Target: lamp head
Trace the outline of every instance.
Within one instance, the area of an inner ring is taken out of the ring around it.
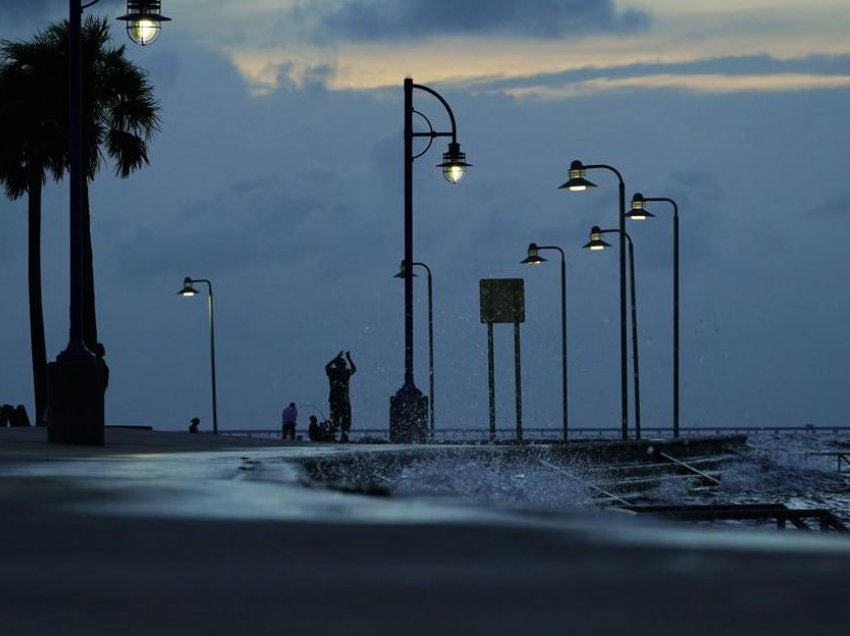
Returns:
[[[394,275],[395,278],[399,278],[403,279],[407,277],[406,273],[405,262],[403,259],[400,263],[399,272]],[[415,272],[411,272],[411,277],[417,277],[417,274]]]
[[[583,191],[589,188],[596,187],[596,184],[585,178],[586,171],[581,161],[572,161],[571,163],[568,175],[568,180],[558,188],[573,191]]]
[[[632,198],[630,210],[625,215],[626,218],[633,220],[645,220],[649,218],[653,218],[655,215],[650,212],[646,209],[646,202],[644,196],[640,193],[635,193]]]
[[[143,46],[150,44],[157,39],[161,28],[161,23],[171,19],[160,13],[161,5],[161,0],[127,0],[127,13],[117,19],[126,22],[126,28],[128,35],[133,42]]]
[[[584,245],[583,248],[593,251],[599,251],[611,246],[610,244],[601,239],[602,231],[599,226],[592,226],[589,237],[590,238],[589,242]]]
[[[528,247],[527,253],[527,257],[521,261],[521,264],[537,265],[541,264],[547,260],[539,255],[538,250],[538,245],[535,243],[530,243]]]
[[[185,277],[184,279],[183,286],[181,290],[177,292],[180,295],[188,297],[193,296],[199,293],[197,289],[192,286],[192,281],[191,277]]]
[[[466,154],[460,150],[460,144],[453,141],[449,143],[447,152],[443,153],[443,162],[436,166],[442,168],[445,179],[451,183],[458,183],[465,177],[466,168],[472,165],[466,162]]]

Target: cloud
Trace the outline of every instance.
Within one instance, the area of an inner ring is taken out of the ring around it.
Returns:
[[[600,93],[618,90],[643,90],[672,89],[707,94],[715,94],[749,92],[770,92],[803,91],[822,89],[850,89],[850,75],[779,74],[757,75],[739,75],[705,74],[689,75],[659,74],[625,78],[598,78],[558,87],[546,86],[536,86],[506,90],[507,93],[517,98],[531,98],[557,100],[585,97]]]
[[[316,17],[316,32],[319,37],[338,37],[354,40],[386,40],[451,35],[501,35],[550,39],[604,32],[631,32],[648,27],[649,15],[639,10],[618,10],[613,0],[490,0],[484,9],[477,3],[452,0],[348,0],[335,9]]]
[[[234,53],[232,60],[234,66],[247,83],[251,94],[256,97],[271,94],[282,86],[289,86],[299,89],[314,87],[325,87],[332,84],[336,71],[336,64],[329,62],[312,60],[305,62],[288,59],[285,52],[267,52],[260,54],[253,52]]]
[[[725,57],[670,63],[645,63],[608,67],[586,67],[553,73],[543,73],[513,78],[486,78],[464,82],[471,90],[488,94],[504,94],[519,99],[557,100],[580,98],[617,91],[673,90],[698,94],[713,95],[735,93],[769,93],[850,88],[850,56],[810,56],[792,59],[778,59],[764,55]]]
[[[65,0],[0,0],[0,39],[21,40],[30,38],[36,30],[45,28],[49,23],[57,22],[68,19],[69,3]],[[100,0],[96,7],[87,8],[84,12],[114,17],[123,14],[126,8],[126,0]]]
[[[45,16],[47,13],[60,8],[61,4],[58,0],[3,0],[0,4],[0,18],[12,20],[22,20],[28,18],[39,18]],[[66,10],[68,5],[64,3]]]

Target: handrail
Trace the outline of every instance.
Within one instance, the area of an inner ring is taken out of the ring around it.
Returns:
[[[544,460],[540,460],[541,464],[549,468],[553,469],[591,489],[599,492],[608,498],[613,499],[623,504],[628,506],[629,504],[626,500],[612,493],[606,491],[600,487],[595,485],[580,478],[561,467]]]
[[[720,484],[719,480],[699,470],[683,461],[680,460],[666,453],[660,451],[656,454],[659,456],[685,468],[695,474],[703,478],[712,482],[716,485]]]

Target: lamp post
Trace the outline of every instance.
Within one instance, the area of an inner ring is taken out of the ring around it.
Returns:
[[[673,437],[679,437],[680,431],[679,413],[680,409],[680,361],[679,344],[680,326],[679,303],[680,275],[679,258],[679,221],[678,206],[673,199],[665,197],[645,197],[640,193],[635,193],[632,198],[631,209],[625,216],[633,220],[644,220],[655,216],[646,209],[646,202],[665,202],[673,205],[673,259],[674,263],[673,290]]]
[[[83,233],[84,221],[82,201],[83,167],[82,58],[82,15],[85,10],[100,1],[69,0],[68,64],[69,194],[69,339],[64,350],[57,355],[56,361],[48,364],[48,442],[88,445],[104,445],[104,404],[105,368],[87,348],[83,339]],[[155,26],[158,33],[160,21],[169,19],[159,14],[160,2],[151,0],[128,0],[128,14],[121,19],[137,18],[145,11],[145,24]],[[41,419],[44,414],[36,414],[37,419]]]
[[[561,317],[562,339],[562,392],[563,414],[563,438],[566,443],[568,439],[568,383],[567,360],[567,328],[566,305],[566,266],[564,250],[557,246],[542,246],[530,242],[527,252],[527,256],[520,264],[539,265],[547,260],[539,255],[540,250],[555,250],[559,252],[561,261]]]
[[[185,276],[182,289],[177,293],[182,296],[188,297],[193,296],[199,293],[192,285],[200,282],[206,284],[208,288],[208,308],[210,339],[211,375],[212,409],[213,417],[213,434],[217,434],[217,403],[216,380],[215,349],[214,320],[213,291],[211,282],[206,279],[194,279]]]
[[[413,267],[418,266],[425,268],[427,276],[427,287],[428,327],[429,349],[429,439],[433,441],[435,434],[434,403],[434,353],[433,320],[432,285],[432,273],[430,268],[427,264],[420,262],[412,262]],[[404,261],[401,261],[399,272],[393,276],[400,278],[406,278],[406,271],[404,265]],[[416,277],[415,273],[411,272],[410,277]]]
[[[606,233],[618,233],[627,240],[628,246],[630,277],[630,289],[633,355],[633,368],[635,423],[635,439],[641,439],[640,398],[638,342],[635,273],[633,241],[628,233],[619,229],[601,229],[597,226],[593,226],[590,233],[590,240],[583,247],[592,251],[603,250],[611,246],[600,237]]]
[[[586,179],[585,175],[587,170],[603,169],[611,172],[617,177],[619,186],[619,196],[618,229],[620,233],[619,256],[620,282],[620,339],[621,361],[621,431],[622,439],[628,439],[628,408],[627,385],[627,352],[626,307],[625,256],[625,186],[621,173],[614,167],[604,164],[591,164],[585,165],[580,161],[573,161],[570,166],[568,180],[558,188],[573,191],[584,191],[597,185]]]
[[[416,84],[409,77],[404,80],[404,267],[406,272],[412,271],[413,255],[413,214],[412,177],[414,161],[426,153],[436,137],[450,137],[447,152],[443,153],[443,161],[437,167],[442,168],[444,177],[451,183],[458,183],[464,176],[468,164],[456,138],[456,122],[451,108],[441,95],[427,86]],[[396,442],[424,441],[423,429],[427,428],[424,400],[420,390],[415,386],[413,370],[413,314],[412,277],[406,276],[404,280],[405,353],[404,384],[390,400],[390,440]],[[425,115],[414,109],[413,104],[414,89],[424,92],[436,98],[445,108],[451,123],[451,131],[435,131]],[[415,112],[428,124],[429,132],[413,132],[413,116]],[[413,139],[417,137],[429,138],[429,143],[423,151],[413,155]]]

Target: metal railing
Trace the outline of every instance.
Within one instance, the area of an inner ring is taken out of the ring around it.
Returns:
[[[850,433],[850,426],[839,426],[817,427],[807,426],[755,426],[739,427],[707,426],[683,428],[680,433],[684,437],[705,435],[742,434],[753,435],[769,433]],[[436,429],[434,442],[472,442],[485,443],[489,441],[490,433],[489,427],[473,428],[459,427]],[[571,440],[618,439],[622,429],[613,427],[577,427],[571,429]],[[525,438],[536,441],[557,441],[562,439],[563,432],[561,428],[551,427],[528,427],[523,430]],[[368,428],[364,429],[353,429],[350,434],[351,441],[364,442],[386,442],[389,438],[388,428]],[[219,434],[278,439],[281,435],[280,427],[255,429],[236,429],[220,430]],[[669,427],[644,427],[642,431],[644,438],[653,437],[662,438],[672,436]],[[516,439],[516,432],[514,428],[497,429],[497,439],[507,441]],[[850,451],[838,453],[839,472],[843,461],[850,467]],[[306,440],[306,432],[303,428],[298,434]]]
[[[835,457],[837,465],[837,472],[842,473],[844,472],[843,468],[845,464],[850,468],[850,451],[817,451],[813,452],[808,452],[804,454],[805,458],[807,459],[812,456],[831,457]]]
[[[809,531],[813,529],[806,521],[814,521],[821,531],[849,532],[847,526],[830,511],[825,509],[789,509],[783,504],[699,504],[695,505],[649,505],[625,506],[621,508],[635,513],[648,514],[665,518],[686,521],[774,521],[778,530],[784,530],[788,521],[800,530]]]

